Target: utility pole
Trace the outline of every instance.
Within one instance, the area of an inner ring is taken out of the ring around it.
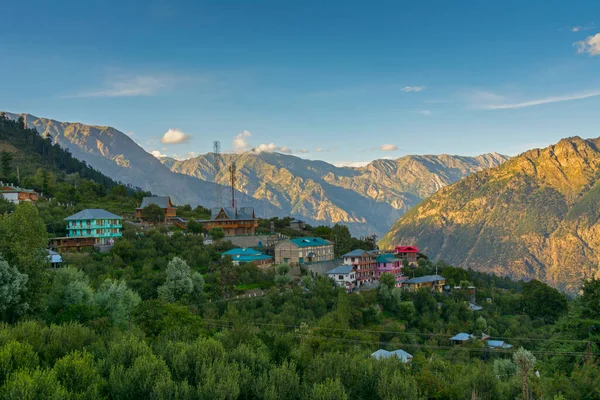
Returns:
[[[217,207],[222,207],[222,191],[221,185],[217,183],[217,178],[220,171],[220,163],[221,159],[220,148],[220,141],[214,141],[213,144],[214,166],[215,168],[215,177],[214,181],[215,185],[215,199]]]
[[[235,194],[236,171],[236,165],[233,161],[229,168],[231,185],[231,207],[234,208],[236,207]]]

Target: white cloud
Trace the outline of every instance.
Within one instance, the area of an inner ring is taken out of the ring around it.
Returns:
[[[433,114],[432,113],[430,110],[416,110],[415,113],[418,114],[425,116],[429,116]]]
[[[132,132],[127,132],[126,135],[130,136],[134,136],[135,134],[135,132],[131,131]]]
[[[323,148],[319,147],[314,150],[317,152],[322,152],[325,150]]]
[[[113,77],[107,80],[105,88],[81,93],[71,97],[123,97],[146,96],[152,96],[170,87],[185,78],[176,77],[169,75],[135,75],[133,76],[121,76]]]
[[[249,150],[250,146],[247,140],[247,138],[251,136],[250,132],[246,130],[244,130],[236,135],[234,138],[232,143],[233,151],[237,153],[241,153],[245,152]]]
[[[600,33],[589,36],[585,39],[574,43],[574,46],[577,47],[577,53],[580,54],[587,53],[591,56],[595,56],[600,55]]]
[[[594,28],[594,25],[592,24],[588,25],[582,26],[581,25],[577,26],[573,26],[570,30],[572,32],[577,33],[577,32],[589,30]]]
[[[259,146],[252,148],[252,152],[256,153],[269,152],[267,153],[276,152],[290,154],[294,152],[289,148],[285,146],[277,146],[273,143],[269,143],[267,144],[260,144]]]
[[[308,149],[299,149],[295,151],[298,153],[301,154],[306,154],[310,152]]]
[[[186,134],[180,130],[171,128],[163,135],[160,141],[164,144],[180,144],[186,142],[190,139],[190,135]]]
[[[249,151],[256,153],[269,152],[277,152],[289,154],[293,153],[292,149],[286,146],[278,146],[273,143],[267,143],[252,147],[250,143],[248,142],[248,138],[252,136],[250,132],[245,130],[235,136],[232,143],[233,151],[237,153],[243,153]]]
[[[158,158],[167,157],[167,155],[166,154],[162,154],[159,150],[154,150],[150,152],[154,157]]]
[[[402,88],[402,91],[407,92],[419,92],[425,89],[425,87],[423,86],[406,86]]]
[[[558,96],[554,96],[515,103],[491,103],[474,105],[474,108],[490,110],[505,109],[511,109],[522,108],[552,103],[569,101],[583,99],[593,97],[600,96],[600,90],[597,91],[587,92]]]
[[[384,144],[380,146],[380,150],[383,151],[394,151],[398,150],[398,149],[397,145],[391,144]]]
[[[339,162],[332,164],[337,167],[351,167],[356,168],[363,167],[369,164],[371,162],[369,161],[343,161]]]
[[[576,26],[572,28],[571,31],[574,32],[578,32],[580,31],[582,27],[580,26]]]

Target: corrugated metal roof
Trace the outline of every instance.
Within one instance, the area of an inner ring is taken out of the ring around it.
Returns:
[[[78,220],[99,219],[122,219],[123,217],[114,214],[102,209],[85,209],[64,219],[67,220]]]
[[[400,253],[418,253],[419,251],[418,247],[416,246],[398,246],[395,248],[395,252]]]
[[[360,249],[355,249],[343,255],[343,257],[359,257],[363,255],[367,251]]]
[[[392,263],[394,262],[401,261],[392,254],[382,254],[377,257],[376,262],[381,263]]]
[[[149,197],[144,197],[139,209],[142,209],[152,204],[155,204],[162,208],[167,208],[172,207],[170,196],[153,196]]]
[[[263,260],[271,259],[271,257],[267,255],[261,254],[259,255],[236,255],[232,257],[234,261],[241,262],[249,262]]]
[[[405,282],[407,284],[415,284],[428,282],[445,281],[445,278],[439,275],[426,275],[428,276],[424,276],[410,279]]]
[[[302,237],[298,238],[290,239],[290,241],[300,247],[321,246],[330,245],[332,244],[328,241],[324,239],[316,237]]]
[[[263,253],[257,250],[250,248],[235,248],[230,250],[223,253],[221,254],[226,255],[234,256],[245,255],[262,255]]]
[[[471,339],[470,335],[466,333],[461,333],[463,332],[459,333],[450,339],[450,340],[457,341],[467,341]]]
[[[327,271],[327,274],[333,274],[331,275],[340,274],[348,274],[352,272],[353,270],[353,266],[349,265],[344,265],[335,268],[331,270]]]

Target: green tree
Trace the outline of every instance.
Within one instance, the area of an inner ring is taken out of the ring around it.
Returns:
[[[26,343],[22,343],[15,341],[9,341],[0,348],[0,386],[4,383],[11,373],[21,369],[32,369],[39,366],[39,357],[30,344]]]
[[[334,253],[339,256],[347,253],[352,250],[352,237],[349,230],[347,226],[339,224],[335,224],[331,230],[331,238],[334,242]]]
[[[384,273],[380,275],[379,280],[380,286],[386,286],[391,290],[395,288],[396,280],[395,276],[393,274],[389,273]]]
[[[530,352],[526,350],[521,346],[513,355],[513,360],[517,367],[520,378],[521,376],[522,398],[523,400],[527,400],[530,398],[529,385],[529,376],[534,368],[537,361],[534,355]]]
[[[3,152],[0,152],[0,168],[2,172],[2,175],[4,179],[9,179],[9,178],[11,171],[11,165],[13,158],[13,154],[9,152],[5,151],[1,151]]]
[[[260,378],[258,384],[261,389],[262,395],[261,397],[267,400],[279,400],[296,399],[299,397],[300,387],[300,380],[296,370],[295,364],[285,361],[279,366],[273,366],[269,371]]]
[[[111,195],[117,197],[127,197],[128,192],[126,187],[124,185],[120,184],[115,186],[114,186],[111,191]]]
[[[50,312],[55,313],[61,310],[65,310],[71,305],[79,305],[77,304],[90,305],[93,303],[93,291],[89,284],[89,279],[84,272],[71,267],[65,267],[56,271],[47,300],[47,305]]]
[[[75,351],[60,359],[54,364],[54,369],[57,379],[60,383],[69,393],[71,398],[76,399],[95,399],[102,398],[101,393],[103,382],[102,377],[91,354],[85,351]]]
[[[280,286],[283,286],[288,284],[292,281],[292,277],[289,274],[290,270],[291,270],[290,266],[286,263],[284,263],[277,266],[276,269],[275,283]]]
[[[542,282],[535,280],[523,284],[523,292],[522,303],[524,311],[532,318],[541,319],[547,323],[552,323],[557,320],[560,316],[566,312],[568,306],[566,296],[555,289]]]
[[[0,314],[7,319],[11,320],[20,315],[24,314],[27,310],[29,306],[24,297],[27,287],[28,276],[19,272],[15,267],[11,267],[0,255]]]
[[[388,370],[383,372],[379,379],[377,387],[377,393],[382,400],[393,400],[397,399],[410,400],[418,400],[422,399],[418,385],[413,377],[399,370],[391,371]]]
[[[95,294],[95,303],[108,314],[114,325],[123,327],[129,325],[131,320],[133,310],[140,304],[141,300],[140,296],[135,292],[129,289],[124,281],[114,281],[110,279],[106,279]]]
[[[346,394],[345,389],[339,379],[334,379],[328,378],[322,383],[315,383],[309,396],[307,396],[307,399],[316,400],[344,400],[348,399],[348,395]]]
[[[157,289],[160,297],[169,302],[174,302],[179,300],[185,296],[194,293],[194,280],[190,268],[184,260],[178,257],[174,257],[168,264],[166,272],[166,282]],[[198,285],[202,284],[202,289],[198,288],[199,292],[203,290],[203,281],[201,282],[197,276],[195,278]]]
[[[203,225],[200,223],[192,219],[190,219],[187,223],[187,229],[193,234],[199,234],[203,232]]]
[[[68,393],[60,384],[53,370],[43,369],[38,368],[33,370],[27,369],[22,369],[12,374],[0,390],[0,392],[5,399],[34,400],[42,399],[49,400],[60,400],[68,398]]]
[[[153,224],[164,222],[164,210],[159,206],[155,204],[150,204],[142,209],[141,214],[144,220]]]
[[[10,264],[28,276],[27,289],[25,299],[31,310],[36,311],[42,308],[44,297],[48,284],[47,273],[48,260],[46,256],[47,234],[44,221],[40,218],[37,208],[29,202],[25,202],[18,205],[13,213],[0,217],[0,252]]]
[[[219,228],[214,228],[210,229],[209,234],[211,238],[215,241],[218,241],[224,238],[225,234],[223,230],[224,229],[217,227]]]
[[[338,294],[336,306],[336,311],[337,321],[339,325],[342,329],[347,329],[349,326],[351,315],[351,308],[349,300],[345,288],[340,287],[338,290]]]

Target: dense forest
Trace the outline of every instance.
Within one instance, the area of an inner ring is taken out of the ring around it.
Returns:
[[[124,223],[123,236],[109,253],[66,254],[62,268],[50,268],[46,251],[48,237],[61,234],[64,216],[87,207],[98,206],[128,217],[139,203],[142,193],[63,169],[44,168],[43,159],[37,167],[21,174],[21,182],[46,184],[45,196],[35,204],[25,203],[16,207],[2,202],[0,226],[0,399],[470,399],[600,399],[598,356],[600,352],[600,281],[584,282],[581,294],[572,299],[539,281],[519,282],[421,259],[417,268],[405,267],[405,275],[442,274],[453,289],[444,293],[398,289],[385,275],[377,289],[348,294],[327,278],[283,265],[263,270],[251,264],[236,265],[219,254],[233,246],[223,239],[206,244],[202,232],[162,226],[150,228]],[[343,228],[309,227],[310,232],[331,236],[350,248],[360,243],[346,237]],[[376,359],[370,355],[378,349],[404,350],[414,356],[408,364],[397,358]],[[490,349],[481,338],[483,334],[513,347]],[[461,331],[474,336],[464,344],[453,345],[450,338]],[[206,210],[181,207],[177,211],[190,216],[202,215]],[[481,305],[483,309],[474,312],[469,303]],[[338,243],[336,253],[345,250]],[[466,287],[476,287],[472,295]]]

